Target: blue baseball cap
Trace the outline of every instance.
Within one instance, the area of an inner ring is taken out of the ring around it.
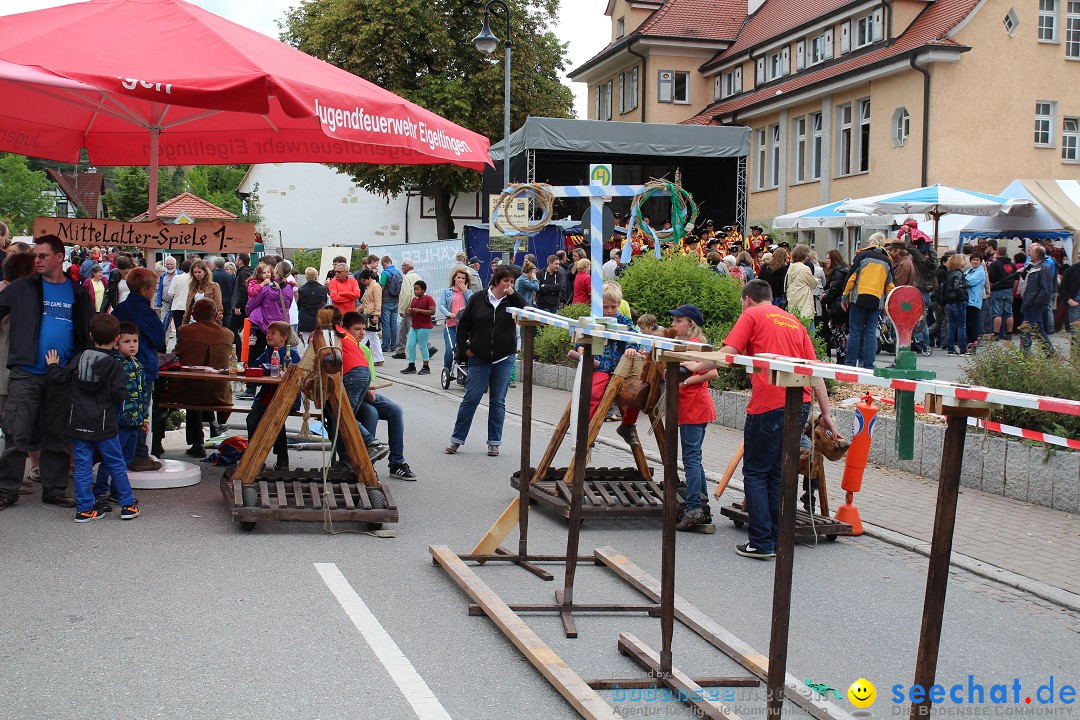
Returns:
[[[672,310],[667,311],[669,315],[677,317],[685,317],[690,319],[699,327],[704,327],[703,317],[699,309],[695,306],[691,304],[684,304]]]

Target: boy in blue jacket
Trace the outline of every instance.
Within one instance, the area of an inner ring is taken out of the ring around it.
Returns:
[[[137,358],[139,347],[139,330],[133,323],[119,323],[119,336],[116,349],[111,353],[121,367],[125,388],[125,397],[116,404],[118,439],[126,465],[129,469],[134,459],[139,430],[144,432],[148,429],[149,387],[146,383],[141,364]],[[116,487],[110,485],[110,470],[103,462],[99,467],[94,487],[95,505],[106,512],[111,511],[110,502],[119,503]]]
[[[93,491],[93,466],[95,449],[101,454],[101,462],[110,470],[121,504],[121,519],[132,519],[139,516],[139,509],[128,480],[126,465],[119,443],[115,404],[124,400],[125,386],[122,367],[112,355],[119,337],[119,322],[112,315],[98,314],[90,322],[90,335],[95,347],[78,354],[64,367],[59,366],[59,354],[52,348],[46,355],[49,380],[71,383],[71,406],[68,430],[75,464],[74,479],[76,502],[75,522],[83,523],[103,517],[105,510],[96,506]]]
[[[291,327],[288,322],[279,321],[269,324],[266,336],[266,350],[255,360],[254,367],[260,367],[270,363],[273,354],[277,353],[283,372],[287,364],[298,364],[301,360],[299,353],[287,345],[291,332]],[[263,384],[253,402],[247,419],[248,439],[252,438],[276,391],[276,386]],[[287,438],[283,424],[274,443],[273,449],[276,455],[275,470],[289,470],[289,464]],[[300,397],[298,393],[292,411],[300,410]]]

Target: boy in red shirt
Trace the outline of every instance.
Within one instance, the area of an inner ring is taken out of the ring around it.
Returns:
[[[784,420],[785,388],[769,384],[766,374],[759,372],[751,375],[752,391],[744,428],[744,451],[743,466],[745,505],[748,517],[748,542],[737,546],[737,553],[746,557],[764,559],[776,556],[781,485],[782,435]],[[751,280],[744,285],[741,294],[743,311],[724,342],[721,353],[752,355],[768,353],[816,361],[816,354],[806,329],[794,316],[772,304],[771,288],[764,280]],[[840,437],[832,418],[828,395],[823,380],[815,377],[813,385],[825,429]],[[807,414],[811,391],[808,387],[804,393],[804,423]],[[697,370],[714,367],[706,362],[691,368]]]

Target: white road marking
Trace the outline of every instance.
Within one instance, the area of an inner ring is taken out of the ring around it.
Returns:
[[[452,720],[450,716],[432,692],[427,684],[385,629],[352,587],[334,563],[314,563],[315,568],[376,656],[388,672],[420,720]]]

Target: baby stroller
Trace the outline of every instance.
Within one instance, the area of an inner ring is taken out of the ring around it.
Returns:
[[[468,376],[468,366],[460,363],[456,359],[455,343],[453,338],[447,335],[448,343],[447,351],[450,355],[451,359],[451,367],[448,369],[444,366],[441,372],[441,386],[445,389],[449,389],[452,381],[456,381],[459,386],[465,386]]]

